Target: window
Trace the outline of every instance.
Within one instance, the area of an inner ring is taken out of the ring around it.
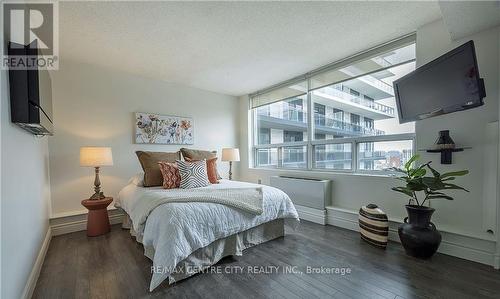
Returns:
[[[374,120],[370,118],[366,117],[364,117],[364,127],[369,129],[373,129],[374,127]]]
[[[316,126],[325,126],[325,105],[317,104],[319,103],[314,103],[314,107],[315,119]]]
[[[296,131],[284,131],[284,142],[294,142],[303,141],[304,137],[304,132]]]
[[[360,122],[360,116],[356,114],[352,113],[350,115],[350,120],[351,124],[358,126],[359,126]]]
[[[340,144],[332,144],[318,145],[314,146],[314,158],[315,168],[322,169],[327,169],[348,170],[352,168],[352,164],[351,143],[342,143]]]
[[[353,89],[350,89],[349,87],[349,93],[355,97],[359,97],[360,95],[361,94],[357,91]]]
[[[259,144],[270,144],[270,128],[260,128],[259,132],[258,141]]]
[[[389,167],[400,166],[414,153],[414,123],[399,124],[392,82],[415,69],[415,36],[413,35],[346,59],[337,64],[333,64],[308,73],[296,81],[284,84],[267,92],[251,95],[251,105],[253,112],[254,166],[282,168],[335,170],[356,172],[384,170]],[[312,113],[308,115],[308,106]]]
[[[300,96],[266,105],[255,109],[257,120],[257,127],[259,134],[257,144],[261,145],[268,144],[280,144],[289,142],[306,141],[307,139],[307,113],[306,96]]]
[[[258,166],[263,167],[276,168],[278,165],[278,158],[277,149],[275,148],[269,148],[267,149],[257,149],[257,161],[256,161]]]
[[[306,154],[306,146],[300,146],[298,147],[283,147],[283,168],[306,168],[307,159]]]
[[[337,109],[338,108],[333,108],[333,119],[336,120],[343,121],[344,117],[344,113],[343,110]]]
[[[254,109],[254,116],[256,125],[256,129],[259,133],[255,145],[255,166],[270,168],[307,168],[307,138],[308,134],[307,123],[307,97],[303,95],[277,101]],[[294,88],[300,88],[298,84]]]
[[[413,153],[412,146],[413,148],[412,140],[405,140],[401,141],[381,142],[374,142],[358,143],[358,152],[357,157],[358,169],[363,170],[383,170],[390,167],[399,167],[408,161],[411,157]]]

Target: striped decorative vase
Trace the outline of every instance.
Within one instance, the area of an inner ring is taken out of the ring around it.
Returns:
[[[359,218],[360,234],[362,239],[367,242],[377,247],[386,248],[388,240],[388,220],[387,216],[376,204],[370,204],[366,206],[362,206],[359,211]]]

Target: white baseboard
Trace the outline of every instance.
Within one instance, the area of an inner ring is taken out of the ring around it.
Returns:
[[[87,214],[88,213],[84,212],[80,214],[73,214],[66,216],[55,218],[50,219],[50,224],[52,231],[52,235],[55,236],[86,230],[87,220]],[[121,223],[124,215],[121,209],[114,209],[112,210],[108,210],[109,219],[111,225]]]
[[[442,241],[440,246],[438,252],[457,257],[485,264],[493,266],[496,266],[495,254],[496,242],[491,240],[486,240],[463,235],[451,232],[440,230],[442,237]],[[331,207],[327,207],[327,224],[333,225],[355,231],[359,231],[358,218],[358,212]],[[401,222],[393,221],[389,220],[389,240],[400,242],[397,229]]]
[[[326,210],[322,210],[303,206],[298,205],[294,205],[299,215],[299,218],[319,224],[324,225],[326,225]]]
[[[37,281],[39,277],[42,267],[52,236],[52,231],[50,225],[47,230],[46,234],[41,247],[34,264],[31,272],[29,276],[22,294],[21,299],[30,299],[32,296],[36,286]]]

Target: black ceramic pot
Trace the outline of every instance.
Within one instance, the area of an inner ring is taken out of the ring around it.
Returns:
[[[407,254],[414,257],[421,258],[430,258],[437,250],[441,241],[441,235],[434,225],[430,220],[435,209],[416,205],[406,205],[408,216],[404,219],[404,223],[400,225],[398,231],[401,242]]]

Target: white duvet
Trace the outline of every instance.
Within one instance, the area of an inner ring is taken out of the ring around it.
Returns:
[[[263,199],[263,213],[259,215],[252,214],[239,209],[219,204],[199,202],[185,203],[166,203],[157,207],[149,214],[144,225],[133,224],[137,229],[137,240],[143,242],[148,257],[152,259],[154,270],[150,285],[150,292],[169,276],[170,271],[174,269],[177,264],[198,249],[206,246],[214,241],[249,229],[264,223],[277,219],[282,218],[294,225],[298,224],[298,215],[289,197],[281,190],[267,186],[235,181],[221,180],[220,184],[215,184],[199,189],[250,188],[262,187]],[[160,187],[143,188],[131,183],[120,191],[115,206],[122,208],[133,219],[138,210],[137,206],[142,203],[140,202],[167,196],[169,191]]]

